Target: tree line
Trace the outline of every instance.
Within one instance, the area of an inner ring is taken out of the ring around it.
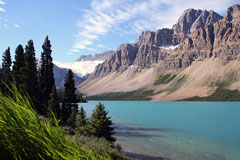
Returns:
[[[76,90],[73,71],[69,69],[65,77],[64,91],[63,95],[59,95],[56,88],[53,70],[53,59],[51,55],[52,53],[50,40],[49,40],[48,35],[43,42],[40,63],[37,63],[33,40],[29,40],[25,48],[20,44],[17,47],[15,51],[15,60],[12,62],[10,51],[10,47],[7,48],[2,57],[2,68],[0,68],[0,89],[1,93],[7,96],[11,96],[11,92],[8,88],[14,84],[20,92],[20,93],[27,94],[31,100],[32,105],[34,106],[37,113],[52,119],[57,119],[62,126],[69,126],[77,132],[82,134],[95,136],[100,138],[103,137],[112,142],[116,140],[111,136],[114,134],[110,117],[108,117],[103,104],[97,105],[95,110],[88,121],[82,107],[78,112],[78,105],[79,99],[84,101],[81,95],[76,94]]]

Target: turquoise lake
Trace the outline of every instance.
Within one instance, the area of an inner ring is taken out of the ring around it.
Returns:
[[[102,101],[102,102],[112,118],[116,131],[115,137],[117,138],[117,143],[120,144],[127,155],[141,159],[151,159],[156,160],[160,159],[183,160],[240,160],[240,102],[165,102],[131,101]],[[98,101],[91,101],[88,103],[78,105],[83,106],[89,117],[95,107],[98,103]]]

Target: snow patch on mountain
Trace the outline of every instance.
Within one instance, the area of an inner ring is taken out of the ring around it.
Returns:
[[[63,62],[57,61],[53,61],[54,64],[59,67],[62,68],[70,69],[79,76],[81,76],[81,77],[93,72],[95,68],[98,64],[105,62],[101,60],[97,60],[95,61],[76,61],[72,63]]]
[[[170,45],[164,46],[160,46],[152,45],[161,49],[173,50],[177,48],[179,45],[174,45],[176,46]]]

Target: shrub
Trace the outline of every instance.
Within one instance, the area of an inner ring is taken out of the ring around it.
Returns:
[[[92,159],[96,160],[103,159],[112,159],[106,154],[102,153],[101,156],[91,151],[86,149],[80,148],[75,144],[68,138],[66,138],[61,129],[58,125],[55,118],[56,127],[51,126],[50,122],[46,121],[41,121],[38,117],[34,109],[32,108],[30,100],[26,96],[22,96],[14,89],[13,93],[14,97],[12,98],[0,95],[0,149],[1,153],[0,155],[0,159],[25,159],[23,160],[32,159],[49,159],[47,160],[56,159]]]

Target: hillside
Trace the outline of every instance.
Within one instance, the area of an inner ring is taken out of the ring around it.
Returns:
[[[219,83],[225,83],[224,87],[232,90],[239,89],[240,80],[239,73],[240,59],[239,55],[240,51],[240,34],[239,30],[240,26],[240,5],[235,5],[228,8],[226,15],[222,17],[214,11],[187,9],[180,17],[175,25],[170,29],[165,28],[157,30],[156,32],[144,31],[134,43],[121,45],[111,58],[96,67],[93,73],[89,76],[87,80],[77,87],[80,91],[89,95],[94,95],[112,92],[123,92],[134,91],[139,89],[154,90],[153,94],[148,96],[153,100],[177,100],[197,96],[201,97],[211,95],[217,88]]]

